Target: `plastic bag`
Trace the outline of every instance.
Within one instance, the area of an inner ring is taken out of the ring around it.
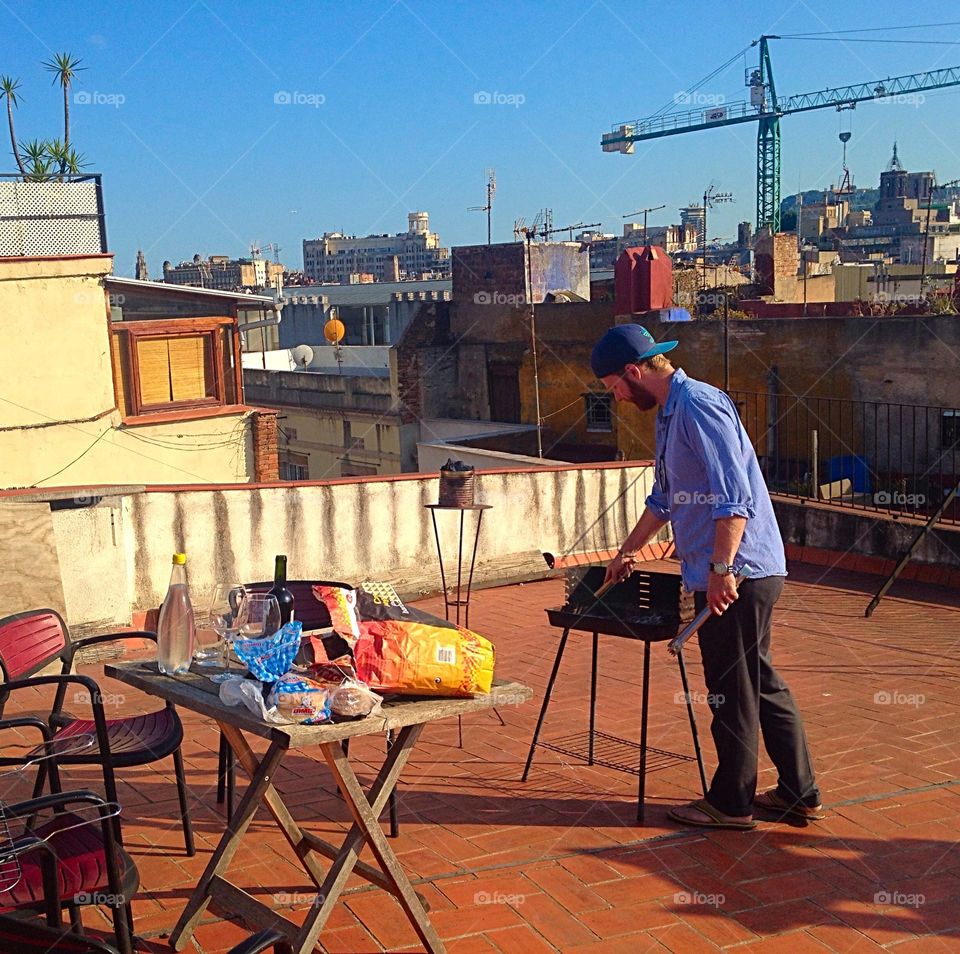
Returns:
[[[263,698],[263,686],[261,682],[249,679],[243,676],[238,675],[230,678],[219,684],[219,698],[224,704],[234,707],[242,705],[255,715],[272,724],[289,724],[294,721],[282,715],[275,707],[267,708]]]
[[[382,704],[382,698],[367,686],[355,679],[347,678],[336,688],[331,691],[328,696],[331,710],[334,714],[344,717],[364,717],[379,712]]]
[[[289,671],[300,645],[302,625],[301,621],[292,621],[284,625],[281,629],[271,636],[260,639],[235,639],[233,645],[234,652],[256,678],[265,682],[274,682]]]
[[[268,702],[291,720],[301,724],[310,725],[320,724],[328,721],[330,715],[329,688],[309,678],[293,673],[288,673],[275,682],[268,697]]]

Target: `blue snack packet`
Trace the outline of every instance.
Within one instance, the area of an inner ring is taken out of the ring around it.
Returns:
[[[302,621],[287,622],[276,634],[260,639],[236,639],[233,644],[234,652],[256,678],[265,683],[274,683],[289,671],[300,645]]]

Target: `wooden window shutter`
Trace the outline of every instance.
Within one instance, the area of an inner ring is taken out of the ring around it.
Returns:
[[[137,341],[137,356],[139,368],[140,401],[143,406],[147,406],[167,403],[171,402],[170,365],[168,351],[168,339],[150,338]]]
[[[195,337],[180,337],[168,339],[170,373],[172,401],[176,402],[198,400],[216,396],[212,370],[212,356],[208,355],[210,339],[204,335]]]
[[[129,394],[130,380],[129,382],[130,370],[128,355],[128,343],[122,334],[114,332],[111,336],[115,396],[120,414],[125,417],[130,414],[131,404]]]

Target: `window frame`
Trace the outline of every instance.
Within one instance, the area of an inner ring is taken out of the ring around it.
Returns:
[[[613,433],[614,429],[612,394],[595,391],[583,393],[584,401],[584,412],[587,433]],[[606,408],[608,426],[597,426],[594,409],[598,404],[603,404]]]
[[[208,317],[111,322],[111,334],[126,335],[126,359],[120,369],[120,380],[128,385],[129,397],[128,417],[148,418],[153,415],[194,409],[201,410],[242,404],[242,372],[239,348],[239,333],[235,319],[229,315]],[[214,395],[208,397],[144,405],[141,394],[142,385],[137,344],[141,341],[179,337],[206,339],[212,349],[212,363]],[[226,344],[225,331],[232,331],[233,385],[235,400],[227,400],[228,377],[225,373]]]

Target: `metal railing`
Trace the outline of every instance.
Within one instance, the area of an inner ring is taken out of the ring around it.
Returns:
[[[960,479],[960,409],[790,395],[782,393],[730,391],[753,445],[771,493],[869,511],[929,518]],[[960,507],[955,500],[941,518],[944,523],[960,524]]]
[[[0,173],[0,257],[83,255],[104,253],[108,251],[101,178],[100,174],[55,174],[41,181],[25,180],[21,174]]]

